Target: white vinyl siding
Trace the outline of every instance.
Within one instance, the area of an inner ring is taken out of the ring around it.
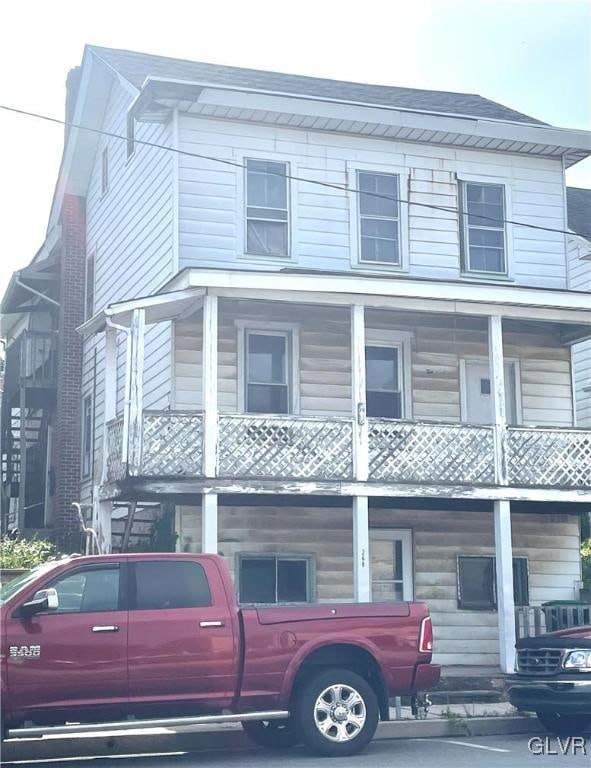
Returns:
[[[576,423],[578,427],[591,427],[591,339],[572,346],[572,367],[575,391],[576,413]],[[568,236],[569,269],[570,288],[574,290],[591,292],[591,241],[577,236]]]

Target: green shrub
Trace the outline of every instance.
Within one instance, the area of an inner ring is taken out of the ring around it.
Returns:
[[[55,547],[51,542],[45,540],[33,539],[29,540],[23,539],[16,539],[5,537],[0,540],[0,567],[3,569],[29,569],[41,564],[55,557],[56,552]]]
[[[582,573],[582,577],[586,588],[591,588],[591,538],[587,538],[582,542],[581,547]]]

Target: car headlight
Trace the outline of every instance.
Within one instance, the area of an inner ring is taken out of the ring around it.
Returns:
[[[565,669],[577,669],[591,672],[591,650],[573,650],[568,653],[563,664]]]

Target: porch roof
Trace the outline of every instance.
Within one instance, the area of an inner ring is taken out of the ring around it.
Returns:
[[[146,314],[146,323],[156,323],[178,318],[197,309],[205,293],[224,297],[348,306],[356,304],[374,308],[487,316],[498,315],[508,318],[565,324],[564,343],[574,343],[591,334],[591,298],[587,292],[521,287],[511,285],[371,276],[363,276],[362,283],[358,274],[295,270],[268,271],[231,269],[187,268],[178,273],[155,294],[112,303],[83,324],[79,330],[84,335],[96,333],[113,324],[129,327],[133,310],[143,308]]]

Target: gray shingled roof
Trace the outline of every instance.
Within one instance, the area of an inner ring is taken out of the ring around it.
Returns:
[[[591,240],[591,189],[567,187],[567,203],[568,225],[571,230],[587,239]]]
[[[342,100],[431,112],[437,112],[544,125],[542,122],[475,94],[469,94],[357,83],[204,63],[94,46],[89,48],[135,86],[139,89],[148,76],[203,82],[228,86],[258,88],[264,90]]]

